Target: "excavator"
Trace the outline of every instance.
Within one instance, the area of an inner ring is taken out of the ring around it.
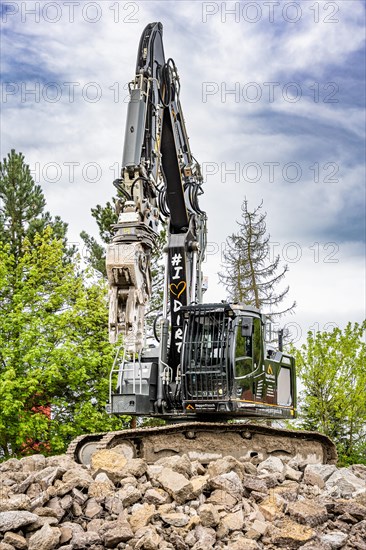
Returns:
[[[295,459],[301,463],[334,463],[337,457],[334,444],[323,434],[272,427],[271,422],[296,418],[296,375],[294,358],[284,351],[280,341],[278,348],[266,342],[266,316],[257,309],[242,303],[202,303],[205,284],[202,272],[207,236],[207,216],[198,203],[203,191],[203,179],[199,165],[191,151],[180,101],[180,81],[176,65],[171,58],[165,59],[161,22],[148,24],[140,39],[134,80],[129,85],[130,100],[128,105],[121,175],[114,183],[118,193],[118,221],[113,227],[114,236],[106,252],[107,274],[110,288],[109,307],[109,339],[118,349],[110,375],[109,401],[106,407],[110,414],[163,419],[167,424],[105,433],[81,435],[70,444],[68,452],[78,461],[87,465],[97,449],[116,449],[128,458],[141,457],[152,463],[164,456],[185,454],[204,463],[229,454],[241,460],[262,459],[272,455]],[[164,277],[161,315],[153,325],[157,345],[147,345],[145,326],[148,306],[152,293],[151,265],[153,252],[160,230],[160,220],[167,225],[167,243],[164,250]]]

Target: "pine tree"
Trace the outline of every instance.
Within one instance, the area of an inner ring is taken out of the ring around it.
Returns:
[[[16,260],[20,258],[22,251],[22,244],[25,237],[32,243],[37,233],[41,233],[48,226],[52,227],[55,236],[62,239],[66,245],[67,224],[57,216],[53,220],[49,212],[44,211],[46,202],[40,185],[36,185],[32,177],[29,166],[25,162],[23,153],[16,153],[14,148],[0,164],[0,238],[2,242],[10,244],[10,251]],[[68,251],[69,256],[73,251]]]
[[[242,205],[242,220],[238,222],[239,230],[227,238],[225,249],[223,253],[223,263],[224,271],[219,273],[220,280],[226,288],[229,301],[242,302],[259,308],[271,318],[280,316],[293,310],[296,302],[282,310],[278,308],[286,297],[289,291],[288,286],[277,293],[277,286],[282,280],[288,270],[288,265],[280,266],[280,255],[271,260],[269,246],[270,237],[266,229],[266,213],[261,212],[262,203],[252,211],[249,210],[246,198]]]

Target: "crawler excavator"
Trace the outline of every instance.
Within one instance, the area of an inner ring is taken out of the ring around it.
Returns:
[[[248,423],[254,419],[284,420],[296,417],[296,382],[294,357],[265,343],[265,316],[255,308],[241,303],[224,303],[204,304],[202,300],[203,286],[202,267],[206,244],[206,215],[199,206],[203,183],[200,167],[191,152],[180,101],[180,81],[174,60],[164,58],[161,23],[151,23],[144,29],[139,45],[135,77],[130,84],[121,177],[114,182],[120,201],[118,222],[114,226],[114,237],[107,249],[106,262],[110,293],[109,329],[110,341],[116,344],[117,352],[110,376],[110,393],[106,411],[112,414],[165,419],[167,425],[80,436],[71,443],[68,452],[77,460],[87,464],[96,449],[116,448],[130,458],[141,457],[152,463],[162,456],[186,453],[189,457],[206,462],[228,454],[242,460],[277,455],[296,459],[304,463],[331,463],[336,461],[335,446],[326,436],[316,433],[273,428],[267,423]],[[156,335],[160,343],[153,348],[145,345],[145,316],[151,294],[151,254],[159,232],[159,217],[166,220],[168,237],[165,252],[165,274],[162,313]]]

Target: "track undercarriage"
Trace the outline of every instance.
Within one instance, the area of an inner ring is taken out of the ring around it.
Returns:
[[[192,460],[197,460],[204,464],[225,456],[232,456],[245,462],[252,459],[263,460],[270,456],[277,456],[285,460],[295,459],[300,465],[311,464],[334,464],[338,460],[335,446],[327,436],[314,432],[294,431],[262,425],[243,423],[190,422],[157,427],[130,429],[105,433],[83,435],[75,439],[70,445],[67,452],[78,462],[89,465],[92,453],[102,449],[113,449],[129,458],[143,458],[149,463],[153,463],[162,457],[186,454]]]

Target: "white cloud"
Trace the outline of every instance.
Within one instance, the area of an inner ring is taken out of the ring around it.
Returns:
[[[46,195],[48,208],[69,222],[71,240],[78,241],[81,229],[97,233],[89,209],[108,200],[113,193],[112,180],[117,176],[111,168],[121,161],[126,110],[126,83],[133,78],[139,39],[144,26],[152,21],[163,21],[165,54],[175,59],[181,76],[182,103],[193,152],[200,162],[217,164],[220,172],[207,179],[203,204],[208,213],[209,242],[221,243],[236,228],[234,220],[240,218],[240,204],[245,194],[253,207],[264,198],[264,208],[268,213],[268,228],[274,241],[299,243],[307,249],[315,242],[324,244],[335,239],[345,255],[338,265],[314,264],[309,257],[292,266],[288,278],[292,296],[299,304],[295,321],[307,326],[314,321],[359,319],[363,309],[361,298],[365,273],[359,261],[362,251],[349,241],[340,221],[348,216],[355,204],[362,203],[363,160],[357,156],[362,148],[362,112],[350,100],[336,104],[314,103],[311,84],[317,80],[321,86],[330,80],[346,82],[356,79],[357,69],[350,62],[356,54],[360,55],[363,36],[364,7],[362,1],[317,3],[321,22],[315,23],[311,3],[301,3],[303,14],[298,23],[290,23],[283,18],[285,2],[281,2],[272,24],[264,10],[258,24],[245,21],[242,11],[238,21],[227,13],[227,23],[223,22],[222,4],[228,8],[236,3],[214,3],[219,11],[203,22],[204,2],[143,2],[119,3],[119,22],[115,22],[117,2],[99,2],[102,15],[99,22],[90,24],[75,8],[75,22],[69,23],[65,10],[58,23],[34,22],[31,15],[22,23],[20,14],[9,17],[5,24],[3,66],[7,81],[31,88],[36,80],[40,87],[40,102],[35,102],[29,94],[22,103],[20,92],[3,103],[2,156],[13,147],[22,151],[33,169],[39,163],[40,180]],[[279,175],[272,184],[264,177],[256,184],[226,176],[220,164],[229,169],[239,162],[241,171],[249,161],[263,167],[266,162],[280,162]],[[327,161],[339,164],[340,181],[334,184],[314,183],[314,171],[308,168],[316,162],[322,167]],[[211,278],[207,299],[219,301],[226,294],[217,284],[218,256],[210,255],[204,268]],[[300,181],[293,184],[283,181],[282,169],[289,162],[297,162],[305,171]],[[290,81],[298,82],[304,93],[300,101],[292,103],[278,92]],[[62,91],[61,100],[56,103],[44,102],[45,84],[55,81]],[[256,81],[263,93],[259,102],[244,101],[245,84]],[[90,82],[95,82],[102,95],[96,103],[89,102],[86,93]],[[202,96],[203,84],[215,82],[219,91],[204,102]],[[323,23],[324,17],[330,16],[329,5],[339,5],[338,23]],[[92,182],[93,172],[85,170],[92,163],[97,163],[101,170],[100,181]],[[61,171],[60,179],[51,183],[45,176],[53,175],[51,163],[57,163]],[[269,102],[267,82],[279,82],[273,102]],[[232,88],[239,83],[239,100],[228,94],[223,102],[221,93]],[[77,162],[74,182],[69,179],[69,162]],[[70,102],[69,89],[65,82],[75,82],[74,101]]]

